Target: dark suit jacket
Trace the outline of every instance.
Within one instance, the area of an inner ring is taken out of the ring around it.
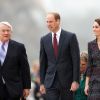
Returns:
[[[9,93],[12,97],[16,97],[17,96],[22,95],[23,89],[30,89],[31,87],[30,73],[29,66],[28,62],[25,48],[23,44],[16,42],[12,40],[10,40],[8,46],[8,48],[6,56],[4,62],[2,66],[0,64],[0,94],[2,94],[2,77],[1,79],[2,75],[5,81],[5,83]]]
[[[90,77],[90,80],[92,84],[95,80],[95,82],[100,82],[100,50],[97,43],[97,39],[95,39],[91,41],[88,43],[88,65],[87,69],[86,76]],[[94,87],[97,88],[97,87],[98,86]],[[95,91],[94,89],[93,91]],[[94,85],[94,84],[93,83],[93,85]],[[91,88],[91,87],[90,86],[90,88]]]
[[[62,86],[62,87],[66,88],[70,88],[72,82],[74,81],[79,82],[79,78],[80,74],[79,76],[80,62],[80,56],[78,43],[76,38],[75,34],[62,30],[61,33],[59,41],[59,46],[58,55],[57,59],[55,58],[54,53],[52,42],[52,34],[50,33],[45,36],[41,38],[40,47],[40,76],[41,84],[44,84],[46,88],[50,88],[52,86],[55,76],[56,72],[58,75],[58,77],[60,82]]]

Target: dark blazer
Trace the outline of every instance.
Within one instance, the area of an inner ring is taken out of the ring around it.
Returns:
[[[88,77],[92,77],[89,79],[92,81],[96,80],[94,81],[100,81],[100,73],[99,75],[100,71],[100,51],[98,47],[97,40],[97,39],[94,40],[89,42],[88,45],[88,57],[89,55],[88,60],[88,65],[86,74]]]
[[[27,58],[26,51],[24,45],[15,41],[11,40],[10,39],[8,46],[8,48],[6,56],[4,62],[2,66],[0,64],[0,94],[2,94],[2,77],[1,79],[2,75],[5,81],[6,86],[9,93],[12,97],[16,97],[22,95],[23,89],[30,89],[31,87],[30,73],[29,66]]]
[[[79,78],[80,74],[79,76],[80,57],[79,48],[77,40],[75,34],[62,30],[61,33],[59,41],[58,54],[57,60],[56,57],[55,59],[54,52],[52,42],[52,34],[50,33],[45,36],[41,38],[40,47],[40,76],[41,84],[44,84],[46,88],[50,88],[52,86],[55,76],[56,72],[58,74],[59,80],[62,86],[62,87],[66,88],[70,88],[72,82],[74,81],[79,82]]]

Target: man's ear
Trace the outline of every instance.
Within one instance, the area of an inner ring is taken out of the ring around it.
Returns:
[[[58,18],[57,21],[58,25],[60,22],[60,20]]]

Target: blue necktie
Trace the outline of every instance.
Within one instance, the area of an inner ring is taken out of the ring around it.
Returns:
[[[6,54],[4,46],[5,44],[3,42],[0,48],[0,56],[1,66],[3,64]]]

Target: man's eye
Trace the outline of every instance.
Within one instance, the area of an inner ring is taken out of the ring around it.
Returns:
[[[10,30],[2,30],[2,32],[10,32]]]

